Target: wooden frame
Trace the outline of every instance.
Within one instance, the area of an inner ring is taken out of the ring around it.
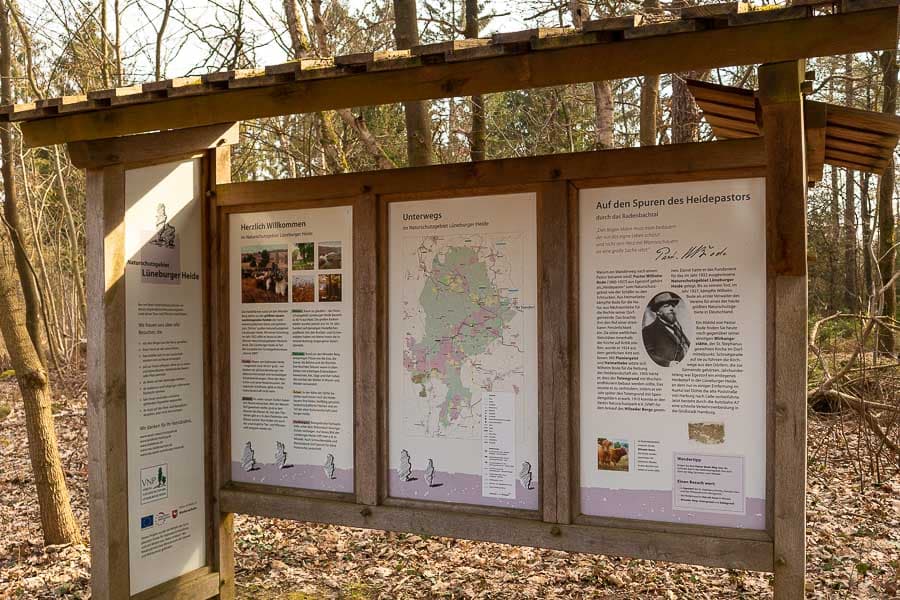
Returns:
[[[840,54],[891,46],[896,42],[897,8],[875,2],[859,9],[805,20],[805,7],[759,24],[760,15],[735,15],[735,28],[678,23],[679,29],[654,28],[614,38],[600,27],[574,36],[500,36],[488,51],[440,50],[441,60],[401,59],[407,61],[342,68],[308,77],[261,79],[193,95],[172,93],[159,102],[140,101],[46,118],[43,107],[21,122],[29,146],[67,141],[74,164],[88,169],[88,290],[97,301],[89,304],[89,430],[94,591],[97,599],[129,597],[127,471],[119,459],[126,449],[124,335],[124,178],[126,168],[201,154],[206,194],[204,229],[210,251],[205,258],[208,285],[205,348],[212,367],[205,375],[209,526],[207,566],[139,594],[134,598],[234,597],[233,512],[674,561],[776,572],[776,598],[801,597],[804,583],[805,379],[806,270],[805,265],[806,124],[800,85],[804,73],[798,56]],[[767,530],[756,531],[581,516],[577,503],[578,467],[578,265],[566,265],[539,271],[541,500],[538,512],[387,498],[384,480],[387,385],[384,345],[386,338],[385,261],[375,249],[385,243],[386,203],[405,198],[527,188],[539,192],[539,254],[546,256],[577,249],[577,192],[579,188],[744,177],[765,175],[767,195]],[[359,105],[446,97],[779,60],[760,68],[759,111],[763,136],[729,141],[497,161],[258,183],[229,183],[229,144],[236,143],[236,126],[205,123]],[[354,274],[354,393],[355,494],[333,494],[230,482],[228,362],[227,219],[232,212],[353,204]],[[97,138],[185,127],[193,129],[111,139]]]
[[[545,260],[550,253],[543,243],[547,236],[544,225],[548,211],[547,193],[549,186],[537,182],[512,185],[498,183],[474,187],[455,187],[443,190],[378,194],[378,244],[374,253],[379,257],[378,317],[383,335],[379,340],[379,378],[381,393],[379,400],[379,431],[381,450],[379,468],[382,490],[379,504],[413,509],[442,510],[468,514],[478,514],[555,521],[555,486],[555,467],[552,456],[555,416],[552,401],[554,395],[547,369],[538,359],[538,446],[541,465],[539,483],[538,506],[536,510],[494,507],[400,498],[388,495],[389,462],[388,445],[389,385],[388,358],[389,304],[388,263],[390,234],[388,225],[389,205],[396,202],[437,200],[486,195],[500,195],[532,192],[536,198],[537,263],[535,267],[538,281],[543,281]],[[544,294],[547,286],[538,286],[537,346],[545,350],[544,354],[556,355],[554,335],[556,329],[545,322],[552,312],[544,309],[550,305]]]
[[[219,274],[216,303],[220,308],[217,344],[221,353],[217,377],[220,403],[223,419],[218,441],[220,448],[219,457],[223,488],[263,492],[272,491],[293,497],[306,497],[364,504],[376,504],[378,498],[377,461],[377,414],[375,410],[375,328],[372,318],[375,306],[374,255],[370,252],[361,252],[358,248],[365,248],[374,241],[373,233],[357,215],[369,216],[368,222],[373,222],[373,199],[366,194],[348,194],[344,197],[337,197],[328,199],[278,202],[277,198],[269,202],[220,208],[216,211],[219,234],[218,243],[214,248],[215,258],[214,268]],[[354,489],[352,493],[323,491],[300,488],[277,487],[231,480],[231,462],[230,381],[228,377],[230,356],[229,247],[229,217],[234,214],[252,213],[273,210],[312,209],[342,206],[352,207],[353,211],[354,350],[354,408]]]
[[[896,45],[897,7],[889,2],[887,6],[874,3],[849,12],[812,17],[809,6],[797,6],[781,11],[725,15],[725,27],[717,28],[716,19],[701,18],[633,29],[635,35],[621,34],[628,26],[616,22],[616,31],[590,31],[573,35],[544,35],[538,30],[499,35],[489,47],[453,49],[453,43],[436,48],[418,47],[419,55],[377,61],[366,57],[337,57],[335,68],[303,69],[298,62],[279,74],[223,73],[220,79],[180,88],[172,84],[171,95],[151,84],[146,91],[110,90],[99,100],[102,111],[45,113],[43,108],[26,111],[21,131],[28,146],[119,136],[153,130],[192,127],[218,121],[228,121],[413,100],[468,96],[509,90],[616,79],[630,76],[671,73],[891,48]],[[688,23],[688,28],[670,27]]]
[[[88,169],[88,290],[103,301],[89,304],[88,320],[89,368],[88,418],[89,424],[89,477],[91,485],[92,593],[95,598],[153,600],[180,597],[204,598],[233,596],[233,571],[231,517],[211,509],[207,511],[207,565],[135,595],[130,594],[128,487],[126,427],[125,350],[125,175],[130,169],[189,158],[201,158],[200,193],[209,193],[230,168],[228,160],[229,145],[237,142],[237,124],[221,124],[190,131],[143,135],[110,143],[98,142],[69,146],[74,165]],[[212,369],[204,368],[204,400],[205,440],[212,440],[212,426],[215,407],[209,383]],[[216,505],[213,469],[216,462],[208,442],[205,446],[204,470],[208,481],[205,503],[208,507]],[[210,358],[210,326],[215,315],[203,310],[204,353]],[[205,220],[201,219],[204,242],[212,235]],[[208,214],[209,208],[201,201],[203,214]],[[208,272],[207,257],[204,252],[204,267]],[[220,579],[220,571],[229,574]]]
[[[435,535],[444,535],[585,552],[597,552],[726,567],[773,571],[774,532],[579,516],[574,486],[578,485],[577,454],[577,267],[539,270],[541,305],[555,307],[552,311],[541,310],[540,394],[542,467],[540,508],[539,512],[389,498],[384,480],[357,492],[355,500],[298,490],[229,482],[220,492],[223,511]],[[294,180],[224,184],[215,190],[220,219],[231,213],[348,203],[341,198],[354,197],[354,239],[369,241],[370,247],[355,246],[355,266],[360,256],[377,256],[377,303],[354,307],[355,323],[364,320],[378,325],[377,365],[365,382],[355,373],[356,402],[368,415],[372,409],[359,399],[371,397],[370,382],[377,381],[378,433],[356,441],[380,452],[380,477],[386,476],[386,426],[387,378],[385,359],[386,341],[386,215],[389,202],[529,190],[538,192],[540,255],[571,251],[577,240],[577,214],[573,207],[577,188],[586,187],[766,176],[766,144],[760,137],[743,140],[519,159]],[[776,411],[767,410],[768,432],[776,428]],[[358,217],[363,210],[373,217],[379,215],[365,223]],[[779,460],[771,451],[767,456],[769,467]],[[769,334],[766,346],[778,353]],[[771,365],[787,360],[777,353]],[[769,483],[774,472],[770,467],[766,478]],[[767,498],[770,515],[774,499]],[[374,489],[376,502],[367,494]]]

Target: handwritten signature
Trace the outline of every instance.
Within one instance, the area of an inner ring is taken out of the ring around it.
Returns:
[[[656,261],[677,260],[723,257],[727,255],[728,247],[717,247],[713,245],[702,244],[693,246],[682,252],[681,250],[667,246],[661,247],[656,250]]]

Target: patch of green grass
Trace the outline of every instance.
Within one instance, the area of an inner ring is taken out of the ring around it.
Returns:
[[[343,590],[343,597],[349,600],[368,600],[375,597],[376,595],[373,589],[368,585],[361,583],[352,583]]]
[[[0,404],[0,422],[6,419],[12,411],[12,408],[8,405],[4,404]]]
[[[12,369],[8,369],[1,372],[0,373],[0,380],[10,378],[15,376],[15,371]]]

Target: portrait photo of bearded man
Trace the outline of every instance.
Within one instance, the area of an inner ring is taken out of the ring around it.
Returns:
[[[678,318],[677,309],[681,299],[678,295],[671,292],[663,292],[654,296],[648,305],[648,309],[655,317],[651,322],[642,328],[642,337],[646,352],[653,361],[660,366],[667,367],[680,363],[685,357],[691,344]]]

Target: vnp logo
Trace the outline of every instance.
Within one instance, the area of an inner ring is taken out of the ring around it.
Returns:
[[[168,477],[168,464],[162,464],[147,468],[141,469],[141,483],[142,489],[146,490],[162,488],[166,488]]]
[[[162,500],[168,498],[168,482],[169,476],[168,469],[168,465],[164,463],[140,469],[140,501],[141,505]]]
[[[154,523],[154,517],[153,514],[141,517],[140,524],[142,530],[148,528],[153,527]]]

